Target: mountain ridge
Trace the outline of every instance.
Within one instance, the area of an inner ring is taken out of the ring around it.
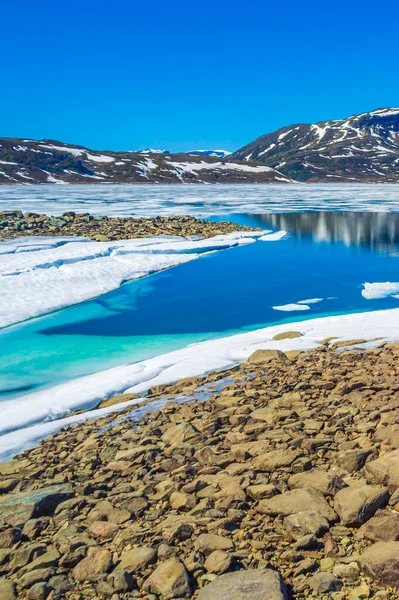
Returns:
[[[323,121],[311,124],[300,123],[283,127],[273,132],[261,136],[233,153],[230,158],[240,160],[257,162],[274,168],[290,178],[303,182],[327,182],[332,179],[338,182],[355,182],[395,183],[399,181],[399,108],[380,108],[369,112],[352,115],[346,119]]]
[[[150,149],[145,151],[131,152],[95,151],[79,145],[66,144],[55,140],[34,140],[23,138],[0,138],[0,184],[35,183],[211,183],[272,183],[289,182],[287,178],[268,166],[246,161],[231,160],[230,157],[215,156],[215,151],[194,151],[190,153],[171,154]]]
[[[173,154],[166,150],[147,149],[138,151],[97,151],[78,145],[68,144],[54,140],[36,140],[20,138],[0,138],[0,184],[29,183],[267,183],[399,183],[399,108],[380,108],[369,112],[352,115],[346,119],[322,121],[316,123],[288,125],[260,137],[232,153],[222,150],[196,150]]]

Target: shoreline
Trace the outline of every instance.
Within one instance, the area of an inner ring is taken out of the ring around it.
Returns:
[[[367,340],[395,342],[399,340],[399,308],[309,319],[276,325],[256,330],[198,343],[136,363],[115,367],[7,401],[2,408],[1,439],[7,445],[2,453],[9,457],[13,448],[20,450],[23,446],[43,437],[70,423],[91,418],[91,410],[107,398],[123,393],[143,395],[151,388],[158,385],[172,384],[183,377],[198,377],[217,370],[224,370],[240,364],[253,352],[262,348],[283,352],[315,349],[325,338],[334,337],[336,341],[361,340],[367,345]],[[291,330],[301,333],[300,337],[277,340],[273,338]],[[71,415],[71,411],[84,411],[83,415]],[[42,423],[33,425],[39,419]],[[398,323],[397,329],[392,325]]]
[[[346,345],[362,346],[362,340],[329,340],[317,348],[301,352],[294,349],[256,351],[238,366],[201,377],[185,377],[175,384],[154,385],[148,399],[157,409],[150,413],[125,404],[124,411],[74,425],[49,437],[9,462],[0,464],[0,540],[7,540],[3,557],[2,576],[23,600],[34,584],[58,593],[54,598],[105,598],[117,593],[119,598],[167,599],[184,597],[219,600],[221,584],[238,590],[243,578],[279,577],[280,600],[324,597],[393,599],[398,581],[399,513],[396,466],[391,460],[399,453],[397,391],[399,344],[375,340],[377,347],[364,350],[347,350]],[[290,345],[301,337],[286,328],[283,341]],[[38,548],[36,555],[22,564],[18,557],[27,555],[35,543]]]
[[[59,216],[55,216],[17,210],[0,211],[0,241],[14,239],[23,236],[47,236],[51,237],[64,236],[72,236],[85,237],[94,241],[103,242],[141,238],[160,235],[167,235],[187,237],[192,236],[200,236],[207,238],[239,231],[259,232],[263,229],[239,225],[231,222],[223,221],[208,221],[187,215],[183,215],[163,217],[115,217],[90,215],[89,213],[76,213],[72,211],[66,212]]]

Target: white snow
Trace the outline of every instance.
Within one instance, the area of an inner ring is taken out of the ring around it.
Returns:
[[[86,155],[88,159],[94,162],[105,163],[110,163],[115,161],[115,158],[111,156],[105,155],[95,155],[87,153]]]
[[[378,299],[385,298],[391,296],[395,297],[395,294],[399,294],[399,282],[379,282],[369,283],[367,282],[363,284],[364,288],[361,293],[364,298],[368,300]]]
[[[305,304],[295,303],[289,303],[285,305],[275,306],[271,307],[277,311],[287,312],[296,311],[303,311],[310,310],[309,306]]]
[[[336,337],[337,341],[358,338],[397,341],[399,337],[399,309],[385,310],[320,318],[278,325],[215,340],[200,343],[134,364],[121,366],[75,380],[43,391],[33,393],[2,403],[2,416],[0,427],[2,433],[13,432],[1,438],[0,458],[4,460],[14,453],[70,423],[108,413],[128,404],[84,415],[78,415],[50,423],[38,425],[22,431],[12,431],[41,421],[60,418],[71,410],[93,407],[106,397],[124,392],[143,394],[153,385],[175,382],[183,377],[203,375],[211,371],[225,369],[245,361],[256,349],[305,350],[315,347],[326,337]],[[275,341],[272,337],[289,330],[301,331],[303,337]]]
[[[183,172],[192,173],[203,170],[213,170],[218,169],[238,171],[251,172],[269,172],[274,170],[272,168],[264,166],[252,166],[228,162],[224,163],[220,162],[214,163],[207,163],[203,161],[199,162],[200,163],[180,162],[170,161],[170,165]]]
[[[298,304],[313,304],[318,303],[324,300],[322,299],[324,298],[310,298],[312,299],[307,299],[299,301],[298,300]]]
[[[287,234],[288,233],[284,230],[280,230],[272,233],[267,233],[266,235],[262,235],[259,239],[261,241],[278,241],[284,238]]]
[[[47,238],[47,242],[52,248],[32,248],[38,238],[13,240],[11,244],[7,242],[0,242],[0,328],[5,326],[75,304],[108,292],[118,287],[124,282],[195,259],[203,253],[229,248],[241,244],[253,242],[262,233],[238,232],[208,239],[194,240],[170,236],[135,239],[113,242],[98,242],[81,239],[77,241],[70,237],[66,243],[65,238]],[[31,252],[20,252],[29,244]]]

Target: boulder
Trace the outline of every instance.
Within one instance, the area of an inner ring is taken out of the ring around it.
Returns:
[[[358,532],[359,536],[371,540],[375,542],[380,541],[399,541],[399,514],[387,511],[379,511],[374,516],[363,525],[361,527]]]
[[[123,552],[117,567],[118,570],[125,570],[128,572],[133,574],[137,571],[141,571],[151,564],[155,563],[157,558],[157,554],[155,550],[148,547],[142,546]]]
[[[173,598],[188,597],[191,595],[191,587],[189,581],[189,577],[185,567],[178,559],[173,557],[161,563],[144,583],[143,588],[148,593],[159,595],[162,600],[169,600]]]
[[[329,528],[328,520],[321,514],[315,511],[305,510],[288,516],[285,518],[284,523],[286,530],[294,539],[299,539],[308,534],[313,534],[318,537],[324,534]]]
[[[251,364],[261,364],[266,362],[275,361],[281,361],[285,362],[287,360],[286,356],[283,352],[279,350],[264,349],[259,349],[249,356],[247,362]]]
[[[334,509],[338,514],[343,525],[350,527],[358,527],[364,523],[374,515],[377,510],[387,504],[389,497],[389,493],[387,489],[381,486],[361,485],[357,487],[348,487],[341,490],[335,495],[334,502]]]
[[[275,335],[272,340],[280,341],[278,340],[293,339],[298,338],[303,336],[303,334],[297,331],[286,331],[288,332],[283,332]]]
[[[351,473],[358,472],[364,465],[367,458],[371,453],[371,450],[354,449],[356,450],[350,450],[339,453],[336,458],[336,464],[340,467],[346,472]]]
[[[330,573],[326,572],[319,572],[314,575],[307,580],[307,584],[310,586],[314,593],[321,594],[325,594],[331,592],[335,592],[340,590],[342,586],[342,582],[336,577]]]
[[[298,513],[306,509],[317,512],[330,521],[336,521],[336,514],[321,494],[312,489],[295,489],[266,500],[261,500],[258,505],[257,509],[258,513],[274,516],[282,515],[286,516]]]
[[[23,524],[30,519],[51,514],[59,503],[70,498],[74,495],[73,489],[71,484],[61,484],[43,488],[36,490],[7,495],[5,498],[0,500],[0,519],[11,525],[18,526]]]
[[[111,553],[106,549],[98,547],[91,547],[88,551],[87,557],[80,561],[73,570],[72,573],[75,579],[79,581],[86,581],[90,576],[106,572],[110,569],[112,562]]]
[[[208,585],[201,589],[198,596],[198,600],[241,600],[245,599],[256,600],[288,600],[288,593],[284,581],[279,573],[270,569],[254,569],[252,570],[243,570],[222,575]]]
[[[300,450],[291,450],[277,449],[260,455],[253,458],[252,463],[253,468],[259,471],[266,472],[273,472],[278,469],[284,467],[290,467],[294,461],[303,456],[303,452]]]
[[[310,488],[316,490],[325,496],[334,496],[338,491],[346,486],[345,482],[338,476],[322,470],[320,469],[314,469],[295,474],[288,479],[288,486],[290,489],[297,488]]]
[[[228,570],[231,566],[233,562],[233,558],[229,553],[222,550],[214,550],[207,558],[204,564],[205,569],[210,573],[222,574]]]
[[[195,540],[195,549],[203,554],[208,555],[217,550],[223,550],[225,551],[234,549],[234,545],[232,541],[228,538],[223,537],[215,534],[202,534]]]
[[[384,455],[373,461],[368,462],[365,466],[365,473],[368,478],[371,479],[380,484],[385,485],[392,491],[399,488],[399,449],[398,449]]]
[[[196,504],[196,500],[194,495],[189,494],[182,492],[172,492],[169,499],[170,504],[172,509],[182,511],[190,510],[194,508]]]
[[[378,542],[366,550],[363,554],[360,559],[361,566],[366,573],[380,584],[395,587],[399,587],[399,542]]]

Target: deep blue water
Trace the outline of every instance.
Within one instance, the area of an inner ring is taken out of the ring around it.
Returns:
[[[332,314],[399,307],[399,300],[392,298],[370,301],[361,297],[362,282],[398,281],[398,260],[399,244],[396,238],[396,224],[392,235],[392,221],[381,221],[371,214],[365,216],[343,213],[326,221],[321,212],[318,217],[280,216],[278,223],[274,216],[230,215],[231,220],[267,228],[284,226],[291,232],[289,236],[277,242],[258,242],[229,250],[215,253],[138,281],[133,282],[99,298],[3,331],[0,335],[0,392],[4,399],[123,363],[134,362],[199,341],[280,322],[294,321]],[[309,298],[324,298],[305,312],[278,312],[271,307],[300,301]],[[396,222],[396,215],[389,215]]]

